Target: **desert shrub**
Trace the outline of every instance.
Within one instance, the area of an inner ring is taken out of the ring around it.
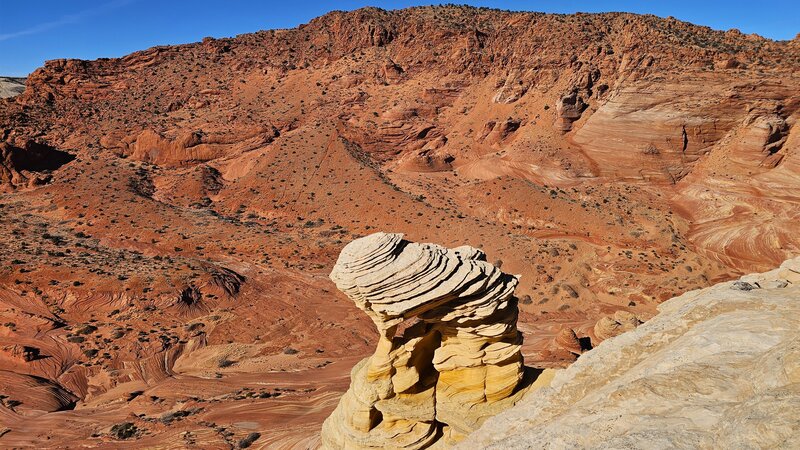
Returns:
[[[650,143],[646,145],[642,151],[644,154],[649,155],[657,155],[660,153],[657,147],[651,143]]]
[[[231,366],[235,364],[235,361],[230,360],[226,358],[222,358],[224,359],[219,360],[217,364],[219,368],[226,368]]]
[[[257,432],[253,432],[249,434],[244,438],[239,441],[239,448],[246,448],[250,447],[253,443],[261,437],[261,434]]]
[[[116,424],[112,426],[110,432],[111,436],[117,439],[125,440],[135,436],[138,431],[138,429],[133,423],[129,422],[123,422],[125,423]]]

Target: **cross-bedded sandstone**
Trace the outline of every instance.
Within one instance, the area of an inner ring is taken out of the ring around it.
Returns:
[[[533,374],[525,369],[520,351],[522,337],[517,328],[517,300],[513,292],[519,280],[487,262],[483,251],[467,246],[450,249],[434,244],[415,243],[404,240],[402,234],[376,233],[352,242],[344,248],[331,274],[331,280],[375,322],[380,335],[376,352],[353,368],[351,387],[323,428],[322,443],[329,448],[426,448],[437,442],[457,442],[491,416],[515,403],[532,386]],[[413,321],[400,333],[399,327]]]

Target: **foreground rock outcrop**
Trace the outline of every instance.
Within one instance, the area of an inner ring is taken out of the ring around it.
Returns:
[[[511,406],[533,385],[534,373],[525,369],[520,351],[522,337],[517,328],[517,300],[514,296],[517,278],[486,262],[483,251],[467,246],[450,249],[434,244],[422,244],[405,241],[402,234],[376,233],[354,241],[344,248],[331,274],[331,279],[376,323],[380,336],[375,354],[354,366],[350,388],[323,427],[322,440],[326,448],[423,448],[457,442],[491,416]],[[397,329],[407,322],[414,322],[400,334]]]
[[[636,329],[606,341],[583,356],[569,368],[555,376],[550,386],[525,399],[515,407],[491,419],[464,443],[463,448],[800,448],[800,339],[800,262],[799,258],[784,263],[779,269],[688,293],[663,303],[659,315]]]

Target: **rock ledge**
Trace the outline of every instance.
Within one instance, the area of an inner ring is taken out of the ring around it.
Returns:
[[[525,399],[512,408],[490,419],[464,442],[461,448],[521,449],[528,448],[800,448],[800,308],[800,262],[799,258],[787,261],[778,269],[684,294],[663,303],[657,316],[634,330],[609,339],[580,357],[577,362],[555,376],[550,386]]]

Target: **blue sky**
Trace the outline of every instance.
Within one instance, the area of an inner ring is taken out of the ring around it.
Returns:
[[[46,59],[75,58],[89,59],[120,56],[156,45],[187,43],[201,40],[204,36],[225,37],[264,29],[293,27],[334,9],[348,10],[366,6],[375,6],[390,9],[429,4],[430,2],[405,0],[294,1],[220,0],[39,0],[34,2],[11,0],[1,0],[0,5],[0,75],[23,76],[42,65]],[[697,0],[656,1],[652,0],[541,0],[519,1],[484,0],[462,2],[473,5],[505,9],[563,13],[621,11],[669,16],[718,29],[738,28],[745,33],[757,33],[773,39],[791,39],[800,32],[800,0],[774,0],[767,2],[740,0],[715,1]]]

